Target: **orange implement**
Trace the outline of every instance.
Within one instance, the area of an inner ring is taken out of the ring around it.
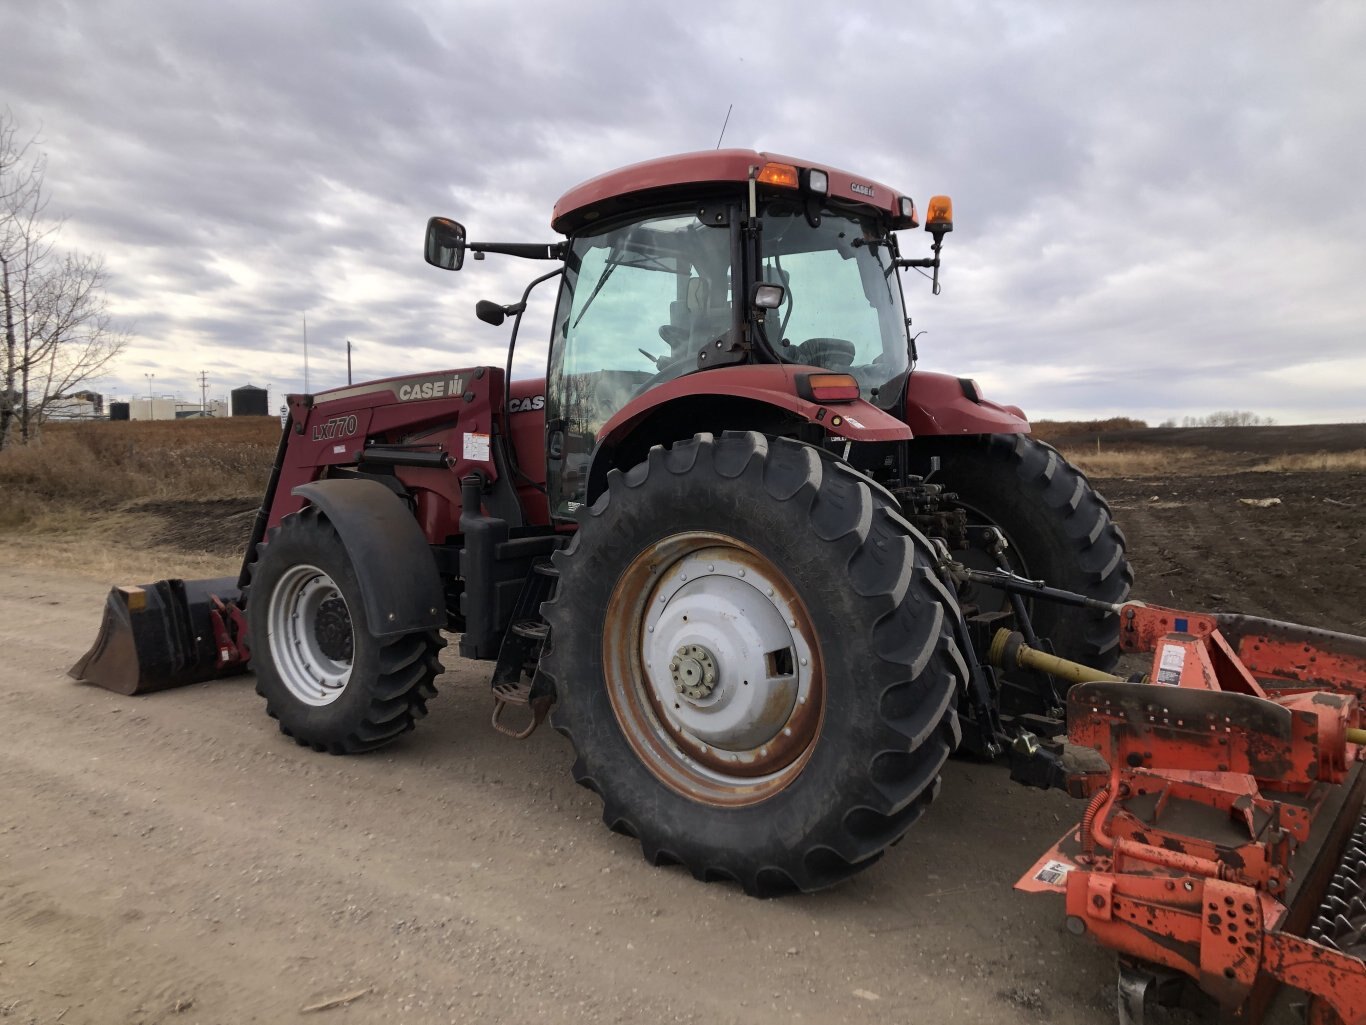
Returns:
[[[1153,655],[1148,683],[1097,682],[1077,684],[1068,693],[1068,741],[1096,752],[1109,768],[1071,774],[1068,790],[1090,800],[1082,820],[1015,885],[1023,891],[1064,894],[1069,932],[1088,935],[1121,955],[1120,1013],[1124,1021],[1139,1021],[1156,983],[1183,975],[1240,1021],[1257,1022],[1281,982],[1311,995],[1311,1023],[1366,1023],[1366,822],[1360,821],[1366,790],[1363,751],[1348,738],[1363,725],[1362,695],[1366,693],[1366,639],[1252,617],[1193,613],[1132,603],[1121,609],[1123,650]]]

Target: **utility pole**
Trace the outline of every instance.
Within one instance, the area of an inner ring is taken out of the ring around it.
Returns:
[[[306,312],[301,314],[303,330],[304,381],[304,393],[309,393],[309,375]]]
[[[148,420],[155,420],[154,395],[154,390],[153,385],[155,374],[145,372],[144,375],[147,383],[148,393]]]
[[[207,371],[201,371],[200,375],[201,397],[201,414],[207,416],[208,412],[207,405]]]
[[[353,347],[349,337],[346,341],[347,351],[347,372],[348,386],[352,385],[352,360],[351,356]]]

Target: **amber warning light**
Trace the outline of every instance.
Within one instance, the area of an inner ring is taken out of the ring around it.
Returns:
[[[812,373],[800,378],[798,390],[800,396],[813,401],[826,403],[854,401],[860,398],[860,388],[854,377],[848,374],[826,374]]]
[[[763,165],[757,177],[758,183],[789,188],[797,188],[799,184],[799,175],[796,167],[791,165],[770,162]]]
[[[953,231],[953,210],[951,197],[942,195],[936,195],[931,198],[928,205],[925,226],[925,230],[939,235]]]

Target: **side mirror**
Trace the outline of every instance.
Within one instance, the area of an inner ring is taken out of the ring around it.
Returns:
[[[763,310],[771,310],[779,308],[783,303],[786,297],[786,288],[780,284],[757,282],[752,286],[751,295],[751,306],[756,309]]]
[[[445,270],[457,271],[461,269],[465,253],[466,231],[463,225],[447,218],[439,217],[431,217],[427,223],[424,254],[427,263]]]
[[[476,303],[475,312],[478,319],[493,326],[501,326],[505,319],[506,311],[504,306],[489,300],[480,300]]]

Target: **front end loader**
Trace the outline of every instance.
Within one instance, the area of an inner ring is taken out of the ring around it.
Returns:
[[[1353,1020],[1366,901],[1353,874],[1366,857],[1366,832],[1355,840],[1364,641],[1295,627],[1154,609],[1132,601],[1124,537],[1084,475],[1031,433],[1022,411],[987,399],[973,380],[917,370],[899,271],[928,270],[936,288],[953,205],[935,196],[926,208],[931,257],[903,257],[897,232],[920,226],[911,197],[859,175],[774,154],[724,149],[648,161],[576,185],[555,204],[551,244],[473,242],[453,219],[429,221],[424,257],[443,271],[496,255],[548,264],[513,303],[479,302],[475,315],[494,327],[511,320],[507,364],[419,373],[290,398],[279,451],[238,577],[114,589],[98,640],[71,675],[129,694],[252,670],[269,715],[299,744],[338,755],[375,750],[412,729],[433,696],[448,632],[465,658],[490,661],[494,728],[525,739],[547,717],[575,748],[574,778],[601,796],[606,824],[637,839],[646,858],[764,895],[827,888],[876,863],[937,797],[941,765],[954,750],[1006,761],[1019,783],[1066,789],[1089,802],[1081,823],[1020,885],[1065,894],[1070,927],[1122,952],[1125,1013],[1181,975],[1228,1008],[1257,1009],[1272,979],[1312,992],[1321,1021]],[[548,282],[558,290],[544,380],[511,381],[512,356],[532,290]],[[1154,652],[1149,681],[1117,676],[1121,653]],[[1301,899],[1342,914],[1302,916]]]

